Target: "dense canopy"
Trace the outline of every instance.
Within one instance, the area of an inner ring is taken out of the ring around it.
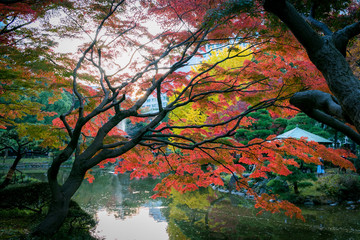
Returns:
[[[36,234],[51,235],[59,228],[66,217],[70,200],[84,179],[93,180],[90,170],[98,165],[102,167],[109,162],[116,162],[115,171],[120,174],[130,170],[133,177],[160,177],[164,180],[154,188],[159,192],[154,197],[167,196],[173,188],[182,193],[211,185],[224,185],[222,175],[238,175],[237,188],[244,189],[255,198],[255,206],[273,212],[284,210],[287,215],[302,218],[299,208],[286,201],[278,201],[276,196],[256,193],[248,184],[250,180],[268,177],[269,173],[284,175],[292,174],[288,167],[299,165],[295,158],[306,163],[321,164],[319,158],[354,170],[354,166],[345,158],[353,155],[342,149],[331,149],[312,141],[289,139],[280,140],[271,135],[265,139],[255,138],[245,144],[237,141],[234,137],[238,129],[254,126],[259,119],[252,118],[251,113],[267,108],[273,118],[294,116],[300,110],[309,116],[340,131],[356,142],[360,144],[359,84],[357,64],[358,34],[360,30],[358,1],[305,1],[267,0],[263,1],[239,0],[189,0],[115,1],[101,0],[79,1],[50,1],[45,3],[33,0],[1,1],[0,66],[2,73],[0,123],[3,128],[14,125],[17,118],[33,114],[40,118],[57,113],[44,113],[41,103],[35,106],[32,102],[45,87],[53,92],[52,104],[66,94],[72,95],[72,103],[64,106],[61,116],[53,120],[51,134],[41,136],[44,142],[57,142],[60,149],[47,173],[53,201],[48,215],[36,230]],[[60,166],[72,156],[74,157],[70,175],[62,185],[57,178]],[[116,126],[126,120],[142,124],[131,136]],[[68,38],[72,39],[72,52],[62,53],[55,46]],[[151,95],[158,110],[154,112],[146,112],[142,107]],[[248,178],[243,175],[251,164],[253,170]],[[166,96],[169,101],[164,105],[162,96]],[[23,103],[21,109],[15,106],[19,102]]]

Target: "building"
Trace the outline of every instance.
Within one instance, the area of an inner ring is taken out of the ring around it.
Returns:
[[[324,144],[330,144],[333,142],[329,140],[322,137],[309,132],[302,129],[298,127],[297,127],[293,129],[277,136],[276,138],[278,139],[295,138],[295,139],[306,138],[307,141],[313,141]]]
[[[150,95],[143,105],[141,109],[143,113],[154,113],[158,111],[159,111],[158,103],[157,98],[152,95]],[[162,106],[164,107],[166,106],[168,102],[168,97],[165,95],[167,94],[161,94],[161,96]]]

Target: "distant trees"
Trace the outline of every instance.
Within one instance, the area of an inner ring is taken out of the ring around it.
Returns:
[[[287,119],[279,118],[273,119],[270,115],[269,111],[264,109],[248,114],[248,123],[244,126],[240,126],[238,130],[236,131],[235,138],[244,144],[246,144],[253,139],[257,138],[264,139],[268,138],[271,135],[277,135],[283,132],[287,125]]]
[[[30,92],[38,85],[51,86],[55,93],[53,103],[65,91],[72,95],[72,103],[68,105],[59,118],[53,120],[52,128],[44,138],[45,143],[49,136],[57,137],[56,142],[61,143],[60,152],[55,156],[47,175],[52,197],[51,205],[47,216],[34,233],[38,235],[51,236],[58,230],[67,215],[71,198],[85,178],[93,180],[89,170],[121,157],[121,162],[114,168],[117,173],[131,172],[132,177],[143,178],[148,176],[164,178],[155,188],[158,192],[154,197],[165,197],[174,188],[180,192],[191,191],[210,184],[223,185],[221,174],[238,174],[237,188],[246,188],[256,201],[255,206],[274,212],[284,210],[287,215],[301,218],[300,209],[286,201],[272,201],[276,198],[270,194],[257,195],[247,182],[252,179],[265,178],[269,172],[285,176],[291,174],[291,166],[300,167],[293,157],[308,163],[319,163],[319,157],[338,165],[353,169],[353,165],[341,156],[351,155],[345,151],[328,149],[321,145],[291,139],[280,141],[257,134],[258,138],[248,139],[246,145],[233,139],[239,127],[262,126],[262,116],[254,113],[267,107],[271,114],[286,117],[295,114],[287,100],[297,92],[310,87],[323,90],[328,87],[321,74],[309,60],[301,46],[285,28],[279,28],[279,21],[262,10],[258,2],[242,1],[119,1],[73,1],[66,5],[60,5],[63,18],[57,26],[46,24],[38,28],[38,32],[29,32],[30,37],[39,36],[42,44],[32,45],[25,41],[20,41],[14,51],[24,54],[37,46],[42,55],[24,57],[2,65],[1,69],[9,75],[19,69],[20,75],[13,76]],[[308,51],[312,53],[317,47],[328,46],[286,1],[264,1],[265,10],[273,12],[286,22]],[[53,39],[65,36],[83,40],[77,51],[64,55],[53,53]],[[329,55],[323,58],[329,60],[326,64],[314,53],[311,58],[324,74],[332,92],[332,82],[346,63],[333,48],[340,63],[328,74],[330,63]],[[128,136],[116,126],[121,122],[128,119],[133,123],[144,122],[132,136]],[[59,168],[73,155],[74,160],[68,177],[62,185],[58,181]],[[159,111],[143,114],[140,109],[150,95],[155,96]],[[7,41],[2,41],[2,60],[6,63],[12,50],[6,50]],[[30,97],[30,93],[25,92],[17,94],[9,86],[19,86],[10,81],[6,94]],[[243,165],[253,165],[254,170],[248,178],[242,176],[246,169]],[[356,126],[355,113],[347,107],[344,111]],[[341,92],[335,92],[343,108],[347,101]],[[167,94],[171,100],[164,107],[162,103],[161,94]],[[200,59],[204,59],[190,71],[184,69]],[[209,44],[224,49],[218,53],[208,48]],[[336,11],[344,11],[350,6],[336,6]],[[36,114],[41,121],[43,113],[38,107]],[[206,60],[210,54],[216,54],[217,58]],[[304,31],[297,31],[301,26],[305,26]],[[356,32],[357,27],[346,28]],[[342,45],[348,41],[338,39]],[[349,71],[343,74],[352,78]],[[18,116],[24,109],[17,109]],[[241,157],[234,160],[234,153]],[[309,116],[313,112],[304,110]]]
[[[59,76],[65,72],[49,60],[53,57],[51,48],[56,44],[46,33],[41,33],[35,28],[30,28],[29,25],[33,23],[47,12],[58,7],[58,1],[50,1],[41,4],[37,1],[6,1],[1,3],[0,18],[0,96],[0,152],[15,154],[15,159],[1,187],[7,186],[11,179],[18,163],[24,155],[34,153],[47,153],[45,149],[58,147],[59,137],[51,126],[52,120],[57,117],[57,112],[61,113],[62,106],[53,107],[62,101],[62,96],[59,88],[64,87],[64,82],[60,82]],[[53,102],[58,102],[54,105],[50,106]]]

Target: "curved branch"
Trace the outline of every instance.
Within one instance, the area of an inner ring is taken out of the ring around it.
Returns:
[[[274,14],[280,18],[289,28],[298,40],[305,48],[309,52],[314,52],[318,49],[320,49],[323,44],[323,41],[320,35],[312,28],[289,2],[285,0],[265,0],[263,5],[265,10]]]
[[[297,107],[303,111],[309,111],[315,108],[320,110],[326,113],[339,119],[345,120],[346,118],[342,109],[337,99],[333,96],[327,93],[317,90],[309,90],[295,93],[290,99],[290,103]]]
[[[0,34],[0,35],[15,31],[16,30],[23,27],[28,25],[32,23],[36,20],[35,18],[30,20],[30,21],[24,23],[13,27],[9,29],[8,30],[8,26],[15,21],[16,17],[14,17],[14,18],[11,22],[7,24],[1,29]]]
[[[24,2],[26,0],[0,0],[0,4],[9,4],[7,5],[12,4],[13,4],[21,2]]]
[[[341,34],[345,35],[348,39],[350,39],[354,37],[359,34],[360,34],[360,21],[357,22],[347,26],[337,32],[340,34]]]
[[[354,37],[359,34],[360,34],[360,21],[357,22],[347,26],[342,29],[338,31],[333,34],[333,38],[335,43],[336,48],[341,52],[344,57],[346,56],[346,49],[349,41]]]
[[[306,20],[314,26],[320,29],[321,29],[322,32],[326,35],[332,35],[333,33],[330,29],[326,24],[322,22],[317,20],[311,16],[307,16],[309,17],[305,17]]]
[[[311,90],[297,93],[290,99],[290,103],[302,110],[306,114],[310,117],[331,127],[345,134],[355,142],[360,145],[360,135],[350,127],[338,119],[341,119],[351,123],[349,119],[343,111],[336,98],[330,94],[316,90]]]
[[[81,66],[81,65],[86,58],[87,53],[88,53],[93,50],[93,48],[97,42],[97,39],[99,34],[105,23],[110,17],[125,0],[123,0],[116,4],[114,8],[111,7],[110,11],[108,13],[103,19],[99,25],[96,30],[95,36],[88,48],[84,51],[77,64],[74,70],[73,71],[73,90],[79,101],[80,106],[79,109],[79,118],[80,120],[83,116],[83,107],[84,109],[83,97],[79,92],[77,89],[77,73]]]

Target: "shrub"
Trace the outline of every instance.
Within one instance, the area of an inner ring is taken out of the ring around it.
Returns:
[[[268,186],[266,187],[270,187],[273,193],[278,194],[285,193],[289,191],[289,187],[286,181],[275,178],[275,179],[270,180],[266,185]]]
[[[71,200],[70,203],[68,215],[64,223],[59,231],[54,237],[60,238],[63,239],[68,234],[72,234],[77,236],[81,236],[82,237],[78,239],[88,239],[89,230],[95,226],[96,222],[92,216],[81,209],[81,208],[76,201]]]
[[[358,200],[360,197],[360,181],[359,176],[355,175],[345,174],[344,175],[340,174],[330,175],[319,178],[317,182],[317,190],[322,192],[329,197],[335,198],[337,201],[352,200]]]
[[[0,199],[2,199],[0,206],[2,208],[14,208],[31,210],[38,213],[41,213],[43,209],[50,199],[50,191],[47,183],[43,182],[26,184],[17,185],[13,185],[6,188],[0,191]]]
[[[17,174],[12,178],[11,182],[18,183],[23,183],[21,184],[30,183],[36,183],[40,182],[40,180],[33,178],[25,174]],[[0,178],[0,182],[3,182],[5,180],[6,176],[7,175],[5,175]]]
[[[3,228],[5,229],[0,233],[0,238],[32,239],[31,237],[26,235],[45,217],[43,213],[48,207],[50,200],[50,190],[48,184],[44,182],[38,183],[14,185],[0,191],[0,211],[2,218],[2,224],[9,224]],[[80,206],[76,202],[71,200],[68,215],[63,225],[60,229],[58,233],[55,234],[54,239],[95,239],[89,235],[89,231],[96,223],[92,216],[82,210]],[[9,223],[16,221],[16,225],[7,223]]]

